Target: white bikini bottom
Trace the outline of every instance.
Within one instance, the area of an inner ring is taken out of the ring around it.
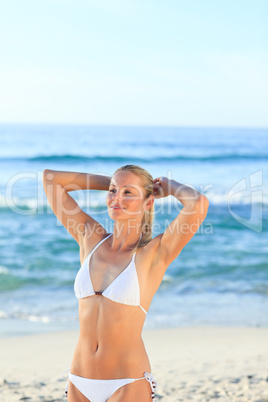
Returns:
[[[68,395],[68,387],[69,381],[88,399],[92,402],[107,402],[114,392],[123,386],[138,380],[145,379],[149,382],[152,390],[151,397],[152,395],[152,401],[155,401],[155,395],[154,393],[157,389],[157,382],[153,378],[152,374],[145,372],[144,377],[138,378],[111,379],[106,380],[96,379],[90,379],[82,377],[69,373],[69,376],[65,390],[66,398]]]

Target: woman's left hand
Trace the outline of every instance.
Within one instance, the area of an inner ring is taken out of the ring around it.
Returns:
[[[171,193],[171,180],[166,177],[162,177],[164,176],[154,179],[153,190],[154,199],[155,198],[157,199],[169,196]]]

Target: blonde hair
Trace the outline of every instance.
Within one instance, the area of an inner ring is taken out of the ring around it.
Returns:
[[[152,226],[154,218],[154,202],[150,209],[145,210],[142,220],[141,225],[142,231],[141,236],[133,250],[132,249],[131,256],[140,248],[144,246],[152,240]],[[153,178],[151,174],[145,169],[140,166],[136,165],[126,165],[117,169],[114,173],[115,174],[120,171],[129,171],[133,173],[138,176],[143,184],[143,188],[145,191],[145,198],[149,198],[150,195],[153,194]]]

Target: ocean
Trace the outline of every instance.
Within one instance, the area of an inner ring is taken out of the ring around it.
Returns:
[[[42,184],[43,169],[50,169],[112,175],[117,168],[126,164],[137,164],[148,170],[153,177],[164,176],[195,188],[207,196],[210,202],[207,217],[192,239],[168,268],[161,284],[152,301],[145,323],[144,328],[175,327],[199,325],[240,326],[268,327],[268,129],[175,127],[8,124],[0,124],[0,337],[74,329],[79,328],[78,313],[78,301],[75,297],[73,288],[75,276],[80,267],[79,248],[76,242],[54,215],[47,201]],[[85,190],[71,193],[81,207],[103,225],[110,234],[113,230],[113,222],[107,213],[106,192]],[[154,237],[163,232],[167,226],[178,214],[182,206],[174,197],[155,200]]]

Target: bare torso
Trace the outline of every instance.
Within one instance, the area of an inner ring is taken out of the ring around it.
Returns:
[[[94,379],[111,379],[143,376],[144,371],[152,372],[150,364],[141,335],[146,316],[142,309],[138,306],[130,306],[115,302],[101,295],[93,295],[79,300],[79,311],[80,331],[71,366],[71,372],[79,376]],[[110,284],[127,266],[132,258],[129,252],[111,253],[108,247],[109,238],[92,254],[90,261],[90,275],[94,291],[104,291]],[[148,272],[148,266],[152,249],[151,243],[158,240],[153,239],[150,243],[136,253],[134,261],[136,267],[140,288],[140,304],[147,312],[153,297],[163,278],[158,278],[158,283],[149,283]],[[81,266],[87,256],[101,239],[109,234],[104,234],[102,238],[98,237],[89,245],[85,238],[83,246],[80,251]]]

